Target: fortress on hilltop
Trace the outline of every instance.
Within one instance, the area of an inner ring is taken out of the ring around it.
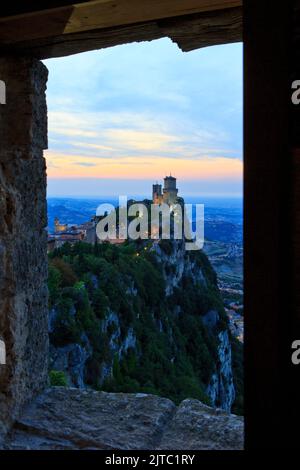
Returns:
[[[176,187],[176,178],[170,175],[164,178],[164,186],[162,190],[162,185],[157,183],[153,185],[152,196],[152,200],[154,204],[158,204],[165,203],[169,205],[174,204],[178,202],[178,190]]]

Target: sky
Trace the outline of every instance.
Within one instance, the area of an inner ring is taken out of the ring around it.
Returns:
[[[181,196],[237,197],[242,195],[243,154],[242,115],[243,108],[242,85],[242,44],[215,46],[184,53],[167,38],[156,41],[130,44],[44,61],[49,71],[47,95],[49,127],[49,147],[45,154],[47,163],[48,185],[48,196],[86,196],[151,195],[152,183],[159,182],[170,173],[177,178],[177,185]]]

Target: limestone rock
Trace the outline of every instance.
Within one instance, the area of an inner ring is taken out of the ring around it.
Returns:
[[[73,388],[53,387],[42,394],[25,412],[22,418],[17,423],[12,448],[63,449],[141,449],[154,448],[166,423],[171,417],[176,407],[170,400],[143,394],[107,393],[88,390],[84,391]]]
[[[243,445],[243,418],[228,414],[220,410],[215,410],[204,405],[196,400],[184,400],[178,408],[172,401],[154,395],[98,392],[90,390],[80,390],[73,388],[53,387],[41,394],[25,411],[23,415],[16,423],[6,443],[6,449],[32,449],[36,450],[73,449],[103,449],[126,450],[183,449],[187,450],[202,449],[241,449]]]
[[[243,450],[243,418],[238,416],[227,413],[220,409],[210,408],[197,400],[191,399],[185,399],[179,406],[169,426],[164,433],[158,449],[195,450]]]
[[[87,339],[85,345],[85,347],[77,343],[73,344],[73,343],[60,348],[56,348],[51,345],[50,348],[50,366],[52,370],[62,371],[66,374],[67,382],[71,387],[85,388],[84,377],[84,370],[86,362],[91,354],[91,348]]]
[[[207,395],[210,397],[212,403],[219,406],[225,411],[230,412],[233,403],[235,399],[235,389],[233,380],[232,363],[232,352],[228,332],[227,330],[223,330],[218,335],[218,340],[219,342],[217,351],[219,366],[216,372],[212,376],[209,384],[206,390]]]

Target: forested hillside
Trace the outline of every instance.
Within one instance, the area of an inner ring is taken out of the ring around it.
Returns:
[[[242,412],[242,395],[241,360],[237,343],[233,344],[235,354],[232,362],[232,343],[220,295],[217,286],[215,273],[204,252],[186,252],[182,242],[162,240],[158,242],[127,242],[120,246],[108,244],[90,245],[79,242],[73,246],[66,244],[49,255],[49,298],[50,376],[53,384],[67,384],[82,388],[89,387],[109,391],[138,392],[152,393],[171,398],[177,403],[189,397],[229,410],[235,401],[235,412]],[[236,372],[233,377],[232,363]]]

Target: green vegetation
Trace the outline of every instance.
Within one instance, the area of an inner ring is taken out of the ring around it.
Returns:
[[[216,275],[204,253],[200,252],[186,253],[186,258],[192,257],[195,264],[200,267],[206,282],[195,282],[191,276],[184,276],[172,295],[166,297],[162,265],[148,243],[139,242],[127,242],[120,246],[106,244],[94,245],[79,243],[72,246],[67,243],[49,255],[49,297],[50,307],[56,310],[54,325],[49,341],[57,347],[73,343],[83,343],[83,337],[87,337],[92,348],[92,354],[86,363],[85,382],[94,388],[109,391],[138,392],[151,393],[171,398],[177,403],[188,397],[195,398],[209,404],[205,389],[216,366],[217,343],[216,332],[227,327],[227,322],[216,281]],[[218,310],[221,319],[213,333],[203,326],[202,317],[210,309]],[[116,350],[120,351],[130,329],[136,341],[119,354]],[[112,375],[102,381],[103,368],[112,365]],[[161,246],[165,253],[169,253],[173,246],[164,240]],[[107,318],[113,313],[118,319],[107,323]],[[174,266],[169,266],[169,271],[175,270]],[[115,347],[111,347],[112,340]]]
[[[59,371],[51,370],[49,373],[50,385],[53,386],[67,386],[67,380],[65,375],[63,371]]]

